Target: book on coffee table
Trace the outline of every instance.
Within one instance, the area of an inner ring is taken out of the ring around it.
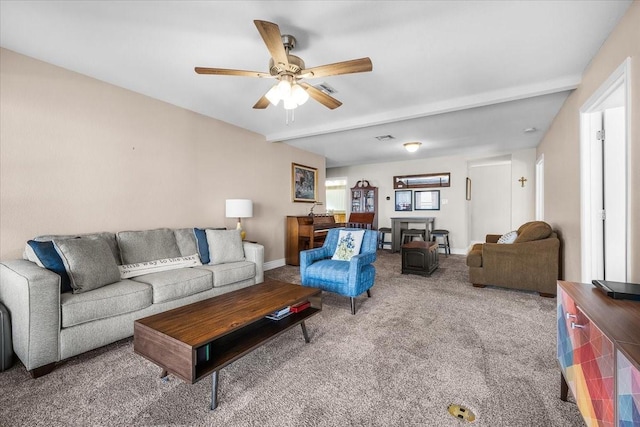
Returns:
[[[304,310],[309,307],[311,305],[309,301],[306,301],[290,307],[290,311],[296,313]]]
[[[289,306],[288,306],[284,308],[276,311],[266,316],[266,318],[273,320],[279,320],[285,317],[286,317],[292,313]]]

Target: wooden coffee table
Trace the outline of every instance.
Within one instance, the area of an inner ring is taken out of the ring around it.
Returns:
[[[310,342],[304,321],[322,310],[322,291],[318,289],[272,280],[137,320],[134,324],[134,352],[162,367],[162,379],[170,373],[192,384],[211,374],[212,384],[211,409],[217,408],[218,371],[275,337],[300,324],[305,341]],[[264,317],[274,311],[309,300],[311,304],[307,309],[279,320],[271,320]]]

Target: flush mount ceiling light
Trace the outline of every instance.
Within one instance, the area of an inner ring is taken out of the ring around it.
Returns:
[[[419,142],[407,142],[409,143],[404,143],[403,145],[407,151],[412,153],[417,151],[421,145],[421,143]]]

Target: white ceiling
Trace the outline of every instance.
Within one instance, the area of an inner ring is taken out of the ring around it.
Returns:
[[[282,142],[326,156],[329,167],[459,154],[472,158],[502,154],[511,150],[535,147],[571,90],[577,86],[587,65],[629,6],[632,0],[506,1],[38,1],[0,1],[0,46],[265,135],[267,141]],[[252,20],[257,19],[278,23],[282,34],[293,34],[299,43],[292,53],[303,58],[308,68],[368,56],[373,62],[373,72],[308,80],[309,84],[327,83],[338,91],[334,96],[344,104],[332,111],[312,100],[295,110],[295,121],[286,125],[283,105],[255,111],[252,106],[271,86],[274,80],[243,77],[196,75],[195,66],[267,71],[269,54]],[[402,149],[402,143],[415,140],[424,143],[418,153],[409,154]],[[392,134],[396,139],[380,143],[374,136]],[[527,127],[536,127],[538,132],[523,133]]]

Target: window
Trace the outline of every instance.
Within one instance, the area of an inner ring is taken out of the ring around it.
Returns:
[[[340,213],[346,213],[347,197],[347,187],[346,189],[347,182],[346,178],[344,179],[336,179],[326,180],[325,184],[326,192],[326,208],[327,212]]]

